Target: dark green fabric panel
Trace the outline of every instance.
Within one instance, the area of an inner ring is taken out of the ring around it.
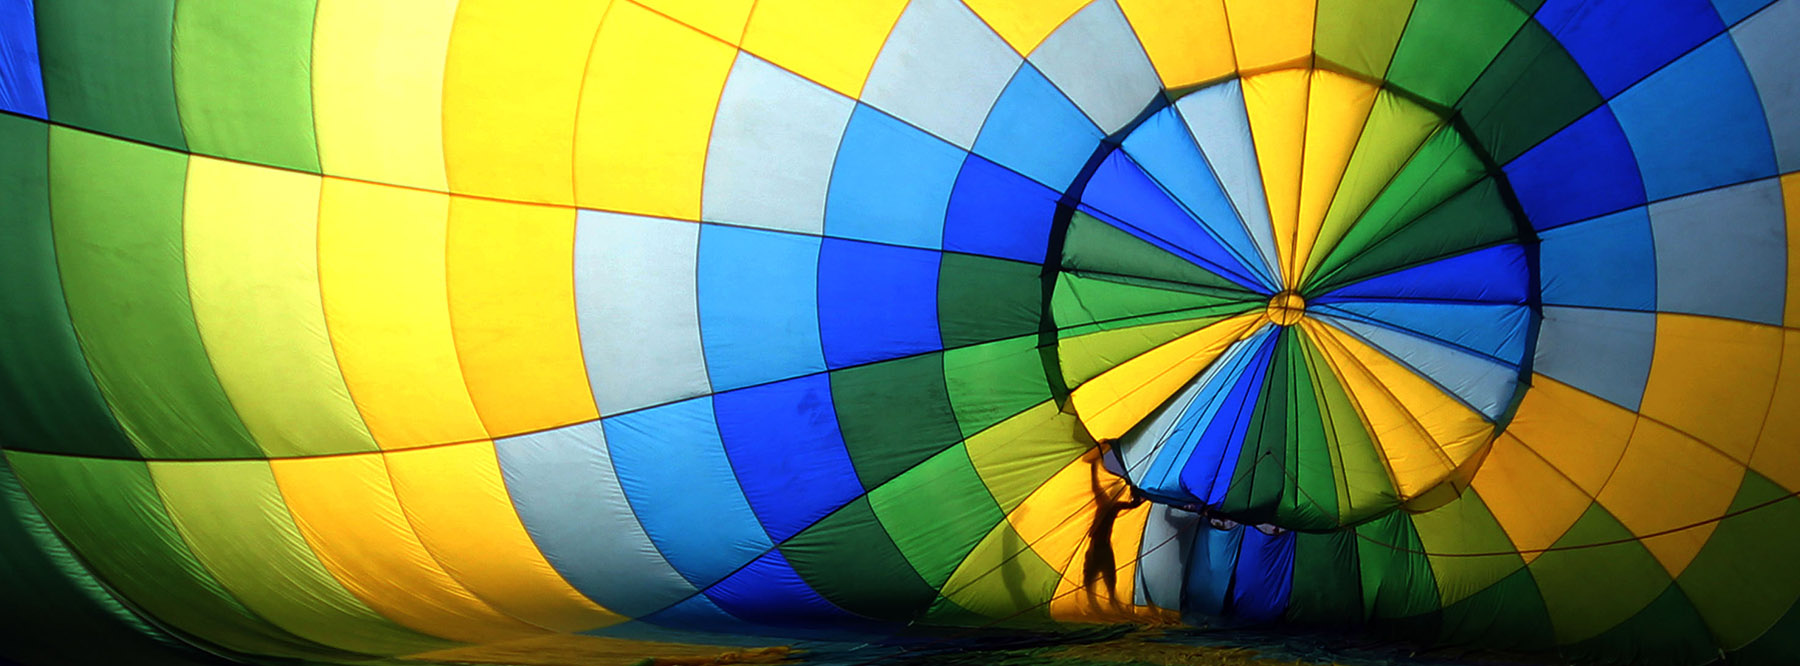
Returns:
[[[963,439],[948,393],[942,351],[834,371],[830,376],[832,394],[841,431],[853,463],[865,489],[873,489]]]
[[[940,263],[938,302],[939,325],[943,346],[950,348],[1034,333],[1038,330],[1042,311],[1043,285],[1043,266],[977,256],[945,252]]]
[[[68,308],[98,384],[126,432],[149,458],[255,458],[263,455],[242,424],[213,371],[202,342],[189,297],[183,250],[182,217],[187,159],[184,155],[59,127],[51,132],[51,192],[56,248]]]
[[[1726,653],[1734,666],[1791,666],[1795,655],[1800,653],[1800,602],[1788,609],[1785,615],[1753,642],[1743,648]]]
[[[214,0],[189,0],[181,3],[174,25],[174,69],[181,117],[192,152],[315,172],[320,169],[314,134],[310,71],[315,0],[267,0],[259,2],[218,2]]]
[[[0,114],[0,151],[7,155],[0,163],[0,266],[0,344],[0,446],[13,449],[132,458],[137,452],[115,421],[95,383],[70,322],[57,266],[50,214],[47,123]]]
[[[1535,581],[1528,570],[1520,569],[1469,597],[1449,605],[1442,610],[1438,640],[1442,642],[1511,650],[1546,650],[1554,645],[1553,629]]]
[[[1418,0],[1387,75],[1392,84],[1440,105],[1449,106],[1457,100],[1527,19],[1527,15],[1506,0]]]
[[[1292,494],[1288,481],[1290,423],[1293,405],[1289,396],[1295,383],[1290,376],[1297,360],[1291,344],[1296,336],[1291,328],[1282,328],[1277,334],[1274,350],[1259,395],[1255,397],[1245,441],[1240,450],[1221,509],[1234,515],[1242,522],[1287,524],[1277,510],[1284,497]]]
[[[48,454],[10,453],[9,460],[27,490],[54,527],[114,590],[167,626],[233,651],[271,656],[352,658],[360,657],[301,639],[256,616],[232,596],[191,553],[165,509],[146,463],[140,461],[73,458]]]
[[[1357,257],[1364,249],[1478,181],[1486,172],[1480,158],[1457,131],[1447,125],[1428,138],[1386,185],[1365,210],[1361,212],[1339,241],[1335,243],[1300,291],[1304,294],[1318,293],[1314,286],[1345,263]]]
[[[1310,289],[1320,293],[1365,279],[1479,248],[1518,238],[1519,230],[1512,212],[1505,204],[1497,181],[1489,177],[1478,183],[1365,249]]]
[[[1529,20],[1456,106],[1467,123],[1474,138],[1498,164],[1505,164],[1565,126],[1599,106],[1602,100],[1579,66],[1561,45],[1536,21]]]
[[[1341,530],[1327,533],[1297,533],[1295,537],[1294,580],[1285,617],[1294,622],[1345,625],[1360,622],[1364,618],[1357,536],[1353,530]]]
[[[73,666],[118,666],[124,664],[159,666],[221,665],[229,663],[183,644],[132,613],[95,579],[54,533],[20,488],[4,456],[0,456],[0,659],[10,659],[26,664],[59,664]]]
[[[1362,567],[1361,576],[1364,607],[1370,618],[1385,619],[1407,618],[1432,613],[1440,607],[1436,580],[1417,532],[1408,515],[1397,511],[1354,528],[1358,537],[1358,560]]]
[[[937,455],[869,493],[869,502],[892,540],[923,579],[935,589],[945,585],[963,559],[1006,517],[974,468],[965,448],[959,445]]]
[[[1727,514],[1736,514],[1719,522],[1704,546],[1676,581],[1705,619],[1721,645],[1729,649],[1741,647],[1763,634],[1800,596],[1800,526],[1800,499],[1758,473],[1748,472]]]
[[[1372,79],[1384,78],[1401,36],[1414,9],[1414,0],[1318,0],[1314,49],[1322,67],[1341,70]]]
[[[826,599],[849,611],[876,618],[902,621],[918,618],[937,598],[937,592],[916,573],[877,519],[866,496],[852,502],[781,544],[781,552],[810,586]]]
[[[1066,338],[1106,330],[1230,315],[1266,307],[1267,297],[1247,292],[1228,292],[1210,289],[1192,290],[1184,285],[1107,276],[1103,277],[1064,273],[1057,277],[1058,282],[1051,298],[1051,311],[1059,338]]]
[[[1596,636],[1635,615],[1672,586],[1667,571],[1626,528],[1597,503],[1588,509],[1562,537],[1529,565],[1557,633],[1558,643],[1570,643]]]
[[[1062,269],[1070,271],[1144,278],[1203,287],[1248,293],[1246,289],[1197,265],[1084,213],[1077,212],[1071,220],[1062,250]]]
[[[1053,398],[1034,334],[945,352],[945,375],[948,393],[963,436],[970,437],[1005,419]]]
[[[50,118],[57,122],[178,149],[186,146],[177,110],[171,45],[175,0],[59,0],[34,3],[45,92]]]
[[[1711,662],[1720,654],[1712,636],[1708,634],[1704,623],[1677,585],[1669,585],[1653,602],[1628,620],[1595,637],[1564,648],[1562,652],[1580,660],[1609,661],[1637,666],[1685,666]]]

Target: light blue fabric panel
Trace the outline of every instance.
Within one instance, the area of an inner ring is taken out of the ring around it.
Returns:
[[[1655,309],[1657,297],[1657,265],[1649,215],[1646,208],[1636,208],[1541,232],[1539,250],[1541,298],[1546,305],[1567,305],[1649,311]]]
[[[1794,35],[1800,35],[1800,0],[1783,0],[1747,19],[1732,30],[1731,35],[1753,79],[1769,127],[1780,171],[1787,172],[1800,170],[1800,105],[1800,40]]]
[[[1434,339],[1515,367],[1523,363],[1531,311],[1524,305],[1387,301],[1347,301],[1310,308],[1318,311],[1376,323]]]
[[[1066,191],[1105,137],[1073,104],[1032,66],[1021,67],[995,105],[974,146],[975,153],[1058,191]]]
[[[833,169],[825,213],[825,233],[829,236],[935,249],[941,247],[947,208],[967,152],[867,106],[859,105],[850,120]]]
[[[1659,311],[1710,315],[1780,326],[1783,320],[1787,266],[1786,226],[1782,190],[1778,179],[1770,179],[1704,192],[1648,206],[1656,250],[1657,307]]]
[[[971,148],[991,107],[1022,61],[1018,54],[958,0],[916,0],[910,3],[889,35],[870,72],[860,100],[965,149]]]
[[[1123,140],[1122,146],[1126,153],[1179,202],[1201,225],[1240,258],[1240,262],[1256,270],[1265,282],[1275,284],[1277,271],[1264,263],[1263,257],[1218,180],[1194,141],[1177,111],[1171,106],[1153,115]]]
[[[1184,568],[1191,553],[1196,532],[1202,529],[1198,514],[1159,503],[1151,508],[1141,542],[1132,603],[1139,605],[1149,605],[1169,610],[1180,610]]]
[[[821,239],[813,236],[708,225],[701,230],[697,284],[702,339],[711,379],[717,392],[823,371],[825,366],[820,337],[817,302],[818,261]]]
[[[1655,313],[1582,308],[1545,307],[1535,354],[1534,371],[1633,411],[1638,410],[1649,374],[1655,346]]]
[[[741,490],[718,432],[710,396],[614,417],[603,421],[620,484],[649,537],[677,571],[695,586],[705,587],[718,582],[773,547]]]
[[[1637,159],[1648,199],[1653,201],[1690,192],[1767,177],[1777,173],[1768,125],[1754,83],[1730,37],[1721,35],[1633,86],[1609,103],[1625,133]]]
[[[1728,24],[1734,24],[1755,13],[1770,4],[1773,0],[1712,0],[1712,4],[1724,22]]]
[[[657,611],[694,593],[697,589],[674,570],[645,532],[620,485],[600,422],[587,423],[495,441],[500,468],[513,504],[529,534],[554,568],[574,587],[600,605],[625,615],[636,617]],[[629,576],[620,576],[621,571],[634,572]]]
[[[711,390],[700,338],[696,291],[696,265],[700,224],[587,210],[578,212],[575,245],[575,282],[578,327],[590,385],[600,414],[607,415],[706,394]]]
[[[855,102],[850,99],[740,51],[719,100],[707,150],[701,219],[747,226],[820,234],[823,228],[827,186],[838,147]]]
[[[1131,478],[1144,490],[1166,499],[1192,500],[1181,484],[1180,476],[1186,462],[1198,446],[1204,426],[1216,416],[1234,386],[1242,380],[1252,361],[1275,328],[1266,326],[1256,334],[1232,344],[1215,361],[1172,400],[1155,410],[1146,422],[1126,435],[1121,444],[1121,457]]]
[[[1262,255],[1265,266],[1279,266],[1278,253],[1240,83],[1234,79],[1192,93],[1177,101],[1175,105],[1188,129],[1231,200],[1239,216]]]
[[[1118,131],[1139,115],[1162,91],[1160,80],[1132,27],[1114,0],[1098,0],[1070,17],[1032,52],[1029,59],[1107,135]]]
[[[1430,381],[1465,405],[1493,420],[1497,419],[1509,406],[1517,385],[1518,369],[1501,363],[1490,358],[1445,345],[1426,338],[1347,317],[1313,313],[1320,319],[1363,340],[1386,355],[1412,369],[1415,374]]]

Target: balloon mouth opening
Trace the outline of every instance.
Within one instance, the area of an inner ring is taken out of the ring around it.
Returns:
[[[1285,327],[1297,324],[1306,316],[1306,303],[1303,297],[1298,293],[1290,290],[1279,292],[1270,298],[1266,311],[1268,318],[1277,325]]]

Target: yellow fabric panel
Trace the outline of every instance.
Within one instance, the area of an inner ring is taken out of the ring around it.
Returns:
[[[1657,316],[1654,358],[1639,412],[1700,440],[1736,460],[1747,464],[1763,425],[1778,375],[1782,352],[1783,332],[1780,328],[1722,319],[1662,313]]]
[[[453,197],[450,206],[447,258],[449,306],[456,347],[472,401],[488,433],[496,437],[546,429],[598,418],[586,374],[577,326],[573,261],[576,212],[572,209]]]
[[[1783,350],[1776,388],[1768,408],[1768,413],[1751,460],[1751,468],[1790,491],[1800,491],[1800,445],[1795,444],[1800,441],[1800,331],[1788,330],[1784,332]]]
[[[719,40],[735,45],[742,40],[756,0],[630,0],[637,4],[705,33]]]
[[[1335,199],[1346,168],[1361,138],[1379,89],[1357,79],[1322,70],[1312,74],[1308,99],[1308,114],[1305,124],[1305,140],[1298,211],[1294,260],[1284,265],[1286,284],[1300,285],[1300,267],[1308,265],[1314,245],[1319,237],[1322,224]]]
[[[1239,72],[1253,72],[1285,66],[1303,65],[1310,62],[1312,55],[1316,0],[1225,0],[1230,29],[1230,35]]]
[[[1528,564],[1566,532],[1592,504],[1592,497],[1508,432],[1496,439],[1472,482],[1472,486]]]
[[[534,636],[545,631],[502,614],[481,600],[445,571],[420,541],[399,503],[382,453],[271,460],[275,478],[305,538],[329,570],[349,590],[379,612],[405,626],[427,634],[470,643],[494,642]]]
[[[1531,376],[1531,385],[1506,431],[1538,455],[1590,496],[1598,494],[1618,462],[1637,422],[1637,414],[1541,374]]]
[[[1165,88],[1173,89],[1229,77],[1237,69],[1223,0],[1120,0],[1119,4],[1158,73]]]
[[[1068,463],[1041,485],[1021,504],[1007,514],[1007,521],[1043,560],[1059,571],[1066,569],[1071,556],[1080,542],[1085,541],[1095,507],[1093,492],[1093,468],[1100,464],[1101,454],[1099,448],[1090,448],[1087,452]],[[1100,475],[1103,492],[1115,477],[1103,471]]]
[[[377,443],[387,449],[488,438],[464,383],[453,340],[447,294],[445,259],[449,196],[327,177],[323,188],[319,227],[320,280],[325,315],[348,389]]]
[[[1087,587],[1083,578],[1090,531],[1097,511],[1094,486],[1097,473],[1100,491],[1123,502],[1129,497],[1125,480],[1100,469],[1100,449],[1094,449],[1070,462],[1035,491],[1022,505],[1008,513],[1008,522],[1040,558],[1062,574],[1049,608],[1052,618],[1077,621],[1113,621],[1150,620],[1165,617],[1159,610],[1132,606],[1137,558],[1145,524],[1152,506],[1147,503],[1117,514],[1111,535],[1116,566],[1115,586],[1110,596],[1102,581]]]
[[[886,39],[906,6],[906,0],[860,0],[852,3],[839,0],[758,0],[744,37],[742,48],[761,58],[850,97],[858,97]]]
[[[235,410],[262,450],[272,457],[376,450],[375,444],[347,390],[327,330],[320,297],[317,246],[320,179],[315,176],[194,156],[189,162],[183,219],[185,260],[195,319],[211,363]]]
[[[1795,242],[1800,239],[1800,171],[1782,176],[1780,180],[1784,201],[1788,257],[1784,320],[1785,325],[1791,327],[1800,326],[1800,243]]]
[[[510,616],[557,631],[576,632],[615,624],[626,619],[599,606],[578,592],[561,577],[534,544],[512,504],[491,441],[390,453],[386,460],[399,504],[424,546],[448,574],[468,587],[469,591]]]
[[[447,188],[443,142],[445,61],[457,4],[455,0],[318,0],[311,67],[314,123],[322,169],[326,174],[439,190]]]
[[[1120,437],[1206,368],[1231,344],[1255,331],[1267,319],[1261,312],[1242,315],[1213,324],[1144,353],[1086,382],[1072,392],[1070,401],[1088,431],[1097,441],[1110,441]]]
[[[1673,530],[1679,531],[1644,539],[1643,544],[1674,578],[1680,574],[1704,545],[1716,526],[1716,519],[1728,510],[1743,478],[1745,467],[1676,430],[1644,417],[1639,422],[1613,475],[1598,497],[1599,503],[1635,535],[1642,536]]]
[[[1061,580],[1049,607],[1051,617],[1056,620],[1074,622],[1137,622],[1152,623],[1169,619],[1172,615],[1157,608],[1133,606],[1136,574],[1144,528],[1151,510],[1150,504],[1121,512],[1117,517],[1109,539],[1115,562],[1115,585],[1109,589],[1102,580],[1089,584],[1085,579],[1085,563],[1093,542],[1086,538],[1081,539],[1067,557]],[[1093,521],[1090,515],[1079,522],[1084,534]]]
[[[1426,108],[1410,103],[1387,91],[1380,91],[1376,97],[1363,136],[1376,139],[1358,143],[1322,222],[1317,238],[1309,247],[1309,253],[1298,278],[1302,284],[1329,255],[1331,251],[1392,178],[1412,157],[1419,146],[1443,125],[1443,121]]]
[[[1076,417],[1058,410],[1054,401],[1046,401],[970,436],[964,444],[972,465],[1004,511],[1012,511],[1030,491],[1073,459],[1092,448],[1092,444],[1073,435],[1081,431]]]
[[[1108,329],[1103,327],[1112,324],[1100,324],[1094,332],[1072,336],[1058,341],[1058,360],[1066,381],[1077,386],[1145,351],[1223,320],[1226,315],[1211,316]]]
[[[340,585],[309,547],[287,508],[266,460],[190,462],[148,462],[148,468],[170,516],[192,552],[231,594],[256,614],[294,635],[342,650],[384,656],[443,649],[457,644],[425,636],[397,625],[368,607]]]
[[[1021,55],[1028,55],[1066,20],[1093,0],[963,0],[968,7]]]
[[[581,85],[580,111],[576,120],[575,173],[576,201],[583,207],[694,220],[699,218],[703,175],[714,113],[737,49],[631,3],[618,3],[595,37],[586,79]]]
[[[611,3],[585,0],[551,0],[524,2],[513,0],[463,0],[458,8],[444,72],[443,97],[444,152],[451,192],[534,202],[565,204],[572,202],[573,137],[585,69],[595,33]]]
[[[1284,279],[1284,286],[1293,285],[1284,278],[1294,272],[1290,269],[1298,236],[1298,214],[1311,74],[1303,70],[1284,70],[1250,77],[1243,80],[1244,98],[1274,235],[1280,272]]]
[[[501,664],[507,666],[566,666],[573,664],[588,666],[633,666],[652,662],[652,658],[674,664],[780,663],[774,660],[788,654],[788,647],[747,648],[684,643],[667,643],[594,636],[557,634],[484,645],[451,649],[413,655],[405,659],[439,664],[444,662],[460,664]],[[758,662],[757,656],[766,657]]]

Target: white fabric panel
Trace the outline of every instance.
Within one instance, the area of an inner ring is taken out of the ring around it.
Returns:
[[[915,0],[902,14],[873,66],[863,92],[862,101],[967,150],[971,149],[990,109],[1022,61],[1014,51],[969,9],[954,0]]]
[[[703,219],[745,226],[819,234],[823,231],[825,200],[837,149],[855,103],[850,99],[772,65],[745,52],[740,52],[723,92],[713,126],[704,179]]]
[[[1784,0],[1762,10],[1734,28],[1732,37],[1752,77],[1767,118],[1779,169],[1784,172],[1800,170],[1800,123],[1794,120],[1800,117],[1800,39],[1800,0]]]
[[[575,254],[576,292],[578,324],[589,379],[600,414],[609,415],[709,393],[710,386],[699,334],[696,292],[696,263],[700,224],[585,210],[578,214]]]
[[[1113,0],[1104,0],[1090,5],[1066,21],[1032,53],[1029,59],[1104,132],[1110,135],[1134,119],[1162,91],[1160,80],[1122,11]]]
[[[1176,107],[1231,201],[1267,265],[1279,267],[1278,253],[1240,83],[1236,79],[1191,93],[1176,102]]]

